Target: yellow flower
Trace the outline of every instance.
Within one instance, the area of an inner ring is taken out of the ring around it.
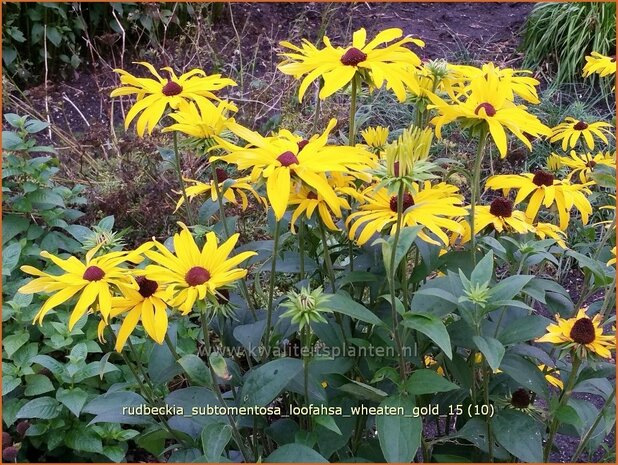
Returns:
[[[615,166],[616,162],[615,157],[616,153],[611,154],[608,152],[600,152],[593,156],[591,153],[578,154],[572,150],[569,156],[560,157],[560,161],[562,165],[571,168],[571,170],[566,179],[570,181],[574,175],[578,175],[581,182],[584,183],[591,181],[590,176],[596,165],[600,164],[610,166]]]
[[[415,173],[415,166],[418,162],[428,158],[433,138],[433,133],[430,128],[421,129],[415,126],[411,126],[403,131],[402,135],[395,141],[389,144],[385,148],[384,157],[386,161],[386,172],[389,177],[413,177],[421,173]]]
[[[70,331],[80,318],[98,301],[98,310],[106,322],[112,310],[112,292],[115,288],[136,287],[127,270],[119,265],[129,261],[137,262],[141,259],[139,254],[143,247],[133,252],[118,251],[105,254],[95,258],[94,256],[101,246],[101,244],[87,252],[85,265],[78,259],[72,256],[65,260],[51,254],[46,251],[41,251],[41,256],[50,260],[64,272],[60,275],[54,275],[43,272],[31,266],[26,265],[19,268],[24,272],[38,277],[20,288],[18,292],[25,294],[31,294],[40,292],[53,293],[46,301],[34,318],[34,322],[41,324],[45,315],[51,310],[79,294],[81,294],[71,314],[69,322]]]
[[[224,199],[233,204],[238,204],[238,197],[240,197],[241,205],[244,212],[248,206],[248,198],[246,193],[250,193],[260,204],[265,204],[265,200],[254,190],[250,183],[250,177],[245,177],[234,179],[229,178],[225,170],[218,168],[216,170],[218,187]],[[218,201],[217,192],[215,188],[215,181],[211,180],[207,183],[189,179],[185,179],[186,182],[193,184],[186,188],[185,193],[190,202],[196,197],[203,194],[209,194],[212,201],[214,202]],[[184,202],[184,197],[181,195],[177,203],[175,211],[179,209]]]
[[[445,375],[444,369],[438,363],[434,358],[432,355],[425,355],[423,359],[425,367],[430,368],[436,365],[438,365],[436,371],[440,376],[444,377]]]
[[[167,305],[165,301],[167,297],[164,287],[159,285],[156,281],[149,280],[143,276],[139,276],[135,279],[139,287],[137,290],[130,288],[122,288],[122,296],[112,298],[112,310],[110,315],[112,318],[125,314],[116,338],[115,350],[120,352],[124,346],[128,338],[135,328],[140,320],[147,334],[160,345],[164,340],[168,327]],[[99,340],[103,340],[103,334],[106,322],[101,320],[98,327]]]
[[[139,136],[143,137],[146,130],[150,133],[163,116],[167,108],[177,109],[181,101],[192,101],[199,102],[205,99],[217,99],[213,92],[228,86],[237,85],[234,81],[218,74],[207,76],[202,70],[194,69],[178,77],[170,67],[161,68],[169,73],[170,77],[166,79],[161,76],[150,63],[138,62],[142,66],[146,67],[156,79],[136,77],[124,70],[118,69],[113,70],[120,75],[121,86],[110,93],[111,97],[137,94],[137,100],[126,115],[125,128],[128,128],[133,119],[141,113],[138,119],[136,128]]]
[[[507,196],[511,189],[519,190],[513,204],[517,205],[528,198],[526,214],[530,221],[534,221],[541,205],[548,208],[555,204],[559,213],[560,228],[566,231],[570,218],[570,210],[575,206],[582,216],[582,222],[586,224],[593,210],[587,197],[591,193],[587,187],[591,183],[583,184],[571,184],[566,180],[556,180],[553,174],[539,169],[534,174],[528,173],[516,175],[498,175],[489,177],[484,188],[496,190],[502,189],[504,196]]]
[[[180,223],[182,230],[173,236],[173,242],[175,253],[170,252],[164,245],[155,240],[154,245],[158,251],[150,250],[144,254],[155,263],[147,266],[143,272],[146,278],[167,286],[167,292],[170,297],[168,301],[169,305],[178,309],[184,314],[188,314],[197,300],[201,301],[208,298],[215,302],[218,290],[242,278],[247,274],[247,270],[234,267],[257,253],[249,251],[228,258],[239,238],[239,234],[235,234],[219,246],[217,236],[212,232],[207,233],[205,243],[201,251],[187,228],[184,224]]]
[[[209,100],[205,99],[200,99],[196,103],[183,101],[180,101],[177,110],[168,115],[175,121],[175,123],[163,129],[162,132],[178,131],[193,137],[204,139],[211,138],[221,134],[234,119],[228,117],[229,112],[237,112],[237,107],[232,103],[225,101],[221,101],[216,105]]]
[[[568,248],[565,242],[566,237],[566,233],[557,226],[553,224],[544,222],[539,222],[534,226],[536,235],[542,239],[548,237],[555,240],[556,242],[561,248],[566,249]]]
[[[598,74],[602,77],[608,76],[616,73],[616,62],[615,57],[605,56],[597,52],[592,52],[590,56],[585,56],[586,64],[583,69],[583,77],[587,77],[594,73]]]
[[[372,40],[367,43],[366,30],[362,28],[353,33],[352,45],[345,48],[332,46],[328,37],[324,36],[323,40],[325,48],[319,49],[304,38],[301,48],[286,41],[280,44],[291,51],[280,54],[286,59],[277,67],[280,71],[297,79],[305,76],[299,88],[299,98],[301,102],[309,85],[321,76],[325,82],[319,93],[320,99],[325,99],[348,84],[358,75],[365,77],[370,87],[381,88],[384,83],[387,89],[392,90],[402,103],[406,98],[406,88],[418,92],[418,84],[414,75],[414,69],[422,63],[419,57],[413,52],[402,45],[410,43],[423,47],[425,42],[408,36],[384,47],[379,46],[398,39],[403,35],[402,29],[394,28],[383,30]]]
[[[454,100],[453,104],[449,104],[436,95],[428,94],[433,104],[427,108],[435,108],[438,112],[438,116],[434,117],[430,122],[435,125],[436,134],[440,139],[442,126],[460,118],[468,125],[484,124],[491,135],[503,159],[507,154],[507,139],[505,127],[517,137],[531,150],[531,144],[527,136],[551,135],[551,129],[541,123],[537,117],[527,112],[525,106],[515,104],[507,98],[509,91],[508,86],[500,81],[493,72],[485,76],[474,78],[470,84],[470,94],[460,96],[465,101]]]
[[[285,136],[270,137],[266,138],[237,124],[230,124],[230,130],[251,144],[246,147],[237,146],[221,138],[217,139],[221,147],[229,151],[228,155],[213,158],[236,164],[239,170],[252,168],[251,177],[252,181],[265,180],[268,199],[278,220],[282,218],[288,206],[292,181],[301,181],[319,193],[335,215],[341,216],[340,201],[332,188],[321,174],[328,172],[346,172],[363,171],[374,165],[374,156],[361,147],[339,146],[327,145],[328,135],[337,122],[333,118],[324,133],[302,144],[296,142]]]
[[[389,133],[389,129],[385,127],[377,126],[364,129],[366,130],[361,131],[361,135],[366,144],[370,147],[378,149],[382,149],[386,144],[388,139]]]
[[[616,265],[616,246],[614,246],[611,250],[611,252],[613,256],[607,263],[607,266]]]
[[[568,147],[575,148],[581,136],[590,150],[594,149],[594,135],[606,144],[608,144],[608,140],[604,132],[611,134],[613,133],[605,128],[612,128],[611,124],[604,122],[597,122],[589,123],[581,120],[577,120],[571,117],[567,117],[564,121],[552,129],[550,142],[554,142],[562,140],[562,148],[565,152]]]
[[[603,358],[611,358],[611,354],[610,350],[615,349],[615,335],[603,335],[603,329],[601,325],[601,317],[597,313],[592,320],[586,315],[585,308],[581,308],[576,317],[568,319],[564,319],[556,315],[557,324],[551,324],[546,328],[547,333],[535,342],[547,342],[559,345],[565,349],[574,349],[580,358],[584,358],[589,354],[596,354]]]
[[[432,244],[445,245],[450,242],[444,230],[459,233],[463,230],[461,225],[452,218],[458,217],[466,214],[466,210],[461,207],[462,197],[457,194],[457,187],[444,183],[433,185],[427,180],[422,186],[417,183],[412,183],[413,191],[404,192],[402,210],[403,214],[402,227],[421,225],[426,229],[419,232],[419,237]],[[359,228],[363,225],[363,229],[357,240],[358,244],[362,245],[368,241],[373,234],[381,232],[384,228],[390,225],[390,234],[394,234],[397,227],[398,195],[393,195],[385,188],[376,190],[374,186],[370,186],[363,193],[366,204],[360,206],[358,211],[351,214],[346,221],[348,225],[353,222],[349,232],[350,239],[354,238]],[[427,232],[434,234],[438,240],[429,236]]]
[[[493,200],[489,206],[476,206],[475,210],[474,229],[474,234],[477,234],[485,228],[490,225],[499,233],[506,231],[524,234],[528,232],[534,232],[535,228],[530,223],[523,212],[513,210],[513,202],[506,198],[498,197]],[[470,240],[471,236],[469,221],[465,220],[461,222],[463,227],[462,242],[464,243]]]
[[[563,382],[558,378],[560,371],[554,368],[554,369],[546,367],[543,363],[537,366],[544,374],[546,380],[552,385],[562,390],[564,389]],[[545,372],[547,368],[547,374]]]
[[[334,231],[340,230],[335,224],[332,218],[334,214],[337,218],[341,218],[341,215],[337,215],[332,212],[320,192],[316,191],[301,183],[292,186],[292,190],[290,194],[289,205],[291,206],[298,205],[292,214],[291,223],[291,231],[295,234],[295,224],[300,216],[304,213],[307,219],[311,218],[316,209],[325,226]],[[350,206],[347,200],[343,197],[337,197],[340,209],[350,210]],[[321,174],[325,181],[330,184],[335,184],[332,180],[328,179],[325,175]],[[333,186],[337,192],[336,185]]]
[[[554,153],[551,153],[547,158],[547,169],[550,171],[555,173],[555,172],[559,171],[562,167],[562,161],[560,156]]]

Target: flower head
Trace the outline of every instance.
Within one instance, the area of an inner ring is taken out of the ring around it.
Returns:
[[[413,183],[411,191],[405,192],[402,198],[401,210],[403,215],[402,222],[403,227],[422,225],[424,229],[418,233],[420,237],[428,243],[443,245],[450,243],[445,231],[458,233],[462,232],[462,227],[454,218],[465,215],[466,211],[461,205],[462,197],[457,193],[458,189],[454,186],[444,183],[433,185],[427,180],[424,184]],[[367,242],[373,234],[381,232],[385,227],[390,226],[391,235],[397,230],[397,218],[399,207],[399,201],[397,193],[393,194],[386,188],[380,188],[376,190],[375,186],[369,186],[362,194],[365,203],[360,206],[358,211],[351,214],[347,220],[347,224],[352,224],[349,233],[350,240],[355,237],[359,228],[363,227],[362,231],[356,241],[361,245]],[[428,233],[435,235],[437,239],[430,237]]]
[[[223,139],[218,139],[220,146],[227,150],[230,154],[213,158],[236,164],[239,170],[251,168],[251,181],[265,180],[268,199],[278,220],[282,218],[289,204],[292,181],[305,183],[309,187],[320,193],[329,207],[337,216],[341,216],[341,205],[336,193],[321,174],[328,172],[337,172],[346,173],[361,172],[374,165],[374,156],[361,147],[327,145],[328,135],[335,125],[337,120],[331,120],[326,131],[318,137],[312,138],[302,145],[284,135],[264,137],[239,125],[231,124],[230,129],[240,137],[248,141],[250,145],[243,147],[235,145]]]
[[[590,56],[585,56],[586,64],[583,69],[583,77],[588,77],[592,74],[596,73],[603,77],[616,73],[616,60],[615,56],[605,56],[597,52],[593,51]]]
[[[237,111],[237,107],[232,103],[225,101],[221,101],[216,104],[206,99],[199,99],[196,103],[192,102],[180,101],[177,110],[168,115],[175,121],[175,123],[163,129],[163,132],[179,131],[192,137],[203,139],[208,139],[221,134],[234,119],[229,117],[229,114]]]
[[[403,34],[402,30],[397,28],[387,29],[378,33],[376,37],[367,43],[366,29],[362,28],[353,33],[352,45],[345,47],[334,47],[326,35],[323,39],[325,48],[319,49],[304,38],[300,47],[285,41],[280,44],[290,50],[281,54],[286,59],[277,67],[280,71],[297,79],[305,76],[299,88],[299,100],[301,101],[307,89],[312,82],[321,77],[325,80],[319,94],[320,99],[325,99],[351,82],[357,75],[362,76],[371,87],[380,88],[385,84],[388,89],[392,90],[402,103],[406,97],[406,88],[418,92],[418,85],[414,76],[414,69],[421,64],[420,58],[403,44],[411,43],[423,47],[425,42],[407,36],[390,45],[380,46],[400,38]]]
[[[610,152],[600,152],[595,155],[588,153],[577,154],[573,149],[568,156],[559,157],[561,165],[570,168],[571,170],[568,174],[566,179],[570,181],[574,175],[578,175],[580,182],[585,183],[591,181],[590,175],[594,170],[597,165],[615,166],[616,162],[616,153],[611,154]]]
[[[550,142],[554,142],[562,140],[562,148],[565,152],[569,148],[575,148],[580,138],[583,139],[590,150],[594,149],[594,137],[598,138],[608,145],[608,140],[605,134],[613,134],[608,128],[612,128],[611,124],[602,121],[596,122],[588,122],[570,117],[566,117],[564,122],[563,122],[551,129],[551,135]]]
[[[561,390],[563,390],[564,386],[562,381],[559,377],[560,371],[554,368],[553,369],[545,366],[543,363],[537,366],[544,374],[546,380],[552,385],[556,387]]]
[[[31,275],[38,277],[20,288],[19,292],[23,294],[29,294],[41,292],[54,293],[46,301],[34,318],[34,322],[42,323],[44,316],[54,308],[75,296],[80,295],[69,319],[69,329],[71,330],[78,320],[98,302],[97,308],[106,322],[112,310],[112,293],[114,289],[122,289],[136,287],[126,269],[120,265],[128,261],[137,262],[141,260],[140,253],[144,247],[132,252],[119,251],[107,253],[94,258],[101,245],[87,251],[85,264],[73,255],[67,259],[62,259],[45,251],[41,252],[41,256],[50,260],[61,269],[63,273],[59,275],[48,274],[28,265],[22,266],[21,270]]]
[[[199,102],[205,99],[218,99],[213,92],[228,86],[237,85],[232,79],[222,78],[220,74],[208,76],[202,70],[194,69],[179,76],[170,67],[161,69],[169,73],[169,78],[163,78],[150,63],[138,62],[138,64],[147,68],[155,78],[138,78],[124,70],[118,69],[113,70],[120,75],[121,86],[113,91],[109,96],[114,97],[135,94],[138,98],[127,114],[125,120],[125,128],[129,127],[134,118],[141,113],[138,119],[136,127],[138,135],[142,137],[147,129],[150,134],[163,116],[167,108],[178,109],[181,101],[192,101]]]
[[[300,332],[306,326],[310,327],[311,323],[324,323],[327,321],[322,314],[327,313],[332,313],[327,304],[330,299],[330,295],[324,294],[321,286],[312,291],[308,288],[302,287],[300,292],[292,291],[287,294],[288,300],[281,305],[289,310],[281,314],[281,318],[290,318],[293,324],[298,324]]]
[[[611,358],[611,354],[610,350],[615,349],[615,335],[604,335],[601,323],[601,316],[597,314],[592,319],[587,316],[585,308],[580,309],[575,317],[568,319],[564,319],[556,316],[557,324],[550,324],[547,328],[547,334],[536,340],[539,342],[548,342],[558,345],[564,349],[573,349],[578,356],[583,359],[588,355],[595,354],[603,358]]]
[[[203,249],[199,249],[193,237],[186,226],[180,222],[181,231],[173,236],[174,253],[170,252],[164,245],[157,241],[153,241],[156,250],[145,251],[145,255],[155,263],[145,267],[144,276],[149,279],[167,286],[168,300],[169,305],[179,309],[184,314],[188,314],[192,309],[196,301],[208,298],[214,301],[217,297],[217,291],[244,277],[247,273],[246,269],[234,268],[239,264],[257,253],[251,251],[245,252],[229,257],[240,235],[236,233],[220,245],[214,232],[207,233]]]
[[[366,144],[370,147],[376,149],[382,149],[386,144],[388,140],[389,133],[389,129],[385,127],[378,126],[367,128],[361,131],[361,135]]]

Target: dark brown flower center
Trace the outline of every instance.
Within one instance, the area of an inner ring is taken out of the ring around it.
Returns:
[[[287,167],[293,164],[297,164],[299,163],[298,159],[294,153],[290,151],[286,151],[277,157],[277,159],[283,166]]]
[[[527,408],[531,404],[532,400],[530,394],[526,389],[521,388],[512,393],[511,404],[512,406],[520,409]]]
[[[573,129],[577,130],[582,131],[588,128],[588,124],[586,122],[582,121],[578,121],[577,123],[573,125]]]
[[[216,175],[217,181],[218,183],[222,183],[228,179],[229,177],[227,173],[224,169],[218,168],[214,171],[216,171]]]
[[[216,296],[217,300],[220,305],[224,305],[228,303],[229,301],[230,295],[229,290],[225,289],[219,289],[217,292]]]
[[[185,281],[191,286],[197,286],[203,284],[209,280],[211,276],[208,270],[202,267],[198,266],[194,266],[186,273],[185,277]]]
[[[177,83],[168,79],[168,82],[164,85],[162,89],[162,93],[167,96],[172,96],[180,94],[183,90],[182,86],[181,86]]]
[[[307,197],[308,199],[317,200],[318,198],[317,194],[315,192],[311,191],[307,194]]]
[[[158,287],[157,282],[148,279],[142,276],[136,278],[136,281],[139,287],[139,292],[145,299],[151,296],[157,291]]]
[[[554,181],[554,175],[544,170],[539,170],[535,172],[532,180],[535,185],[539,186],[552,186]]]
[[[358,49],[354,47],[349,48],[340,59],[341,63],[347,66],[355,66],[367,59],[367,54]]]
[[[491,104],[487,102],[482,102],[484,103],[479,104],[474,111],[475,114],[478,115],[481,108],[485,110],[485,114],[488,116],[493,117],[496,113],[495,107]]]
[[[570,336],[573,341],[579,344],[587,344],[592,343],[595,339],[596,334],[594,325],[590,319],[586,317],[577,320],[574,324],[570,332]]]
[[[490,212],[492,215],[504,218],[512,217],[513,207],[513,202],[506,198],[502,197],[498,197],[493,200],[490,205]]]
[[[589,160],[586,164],[586,167],[590,168],[594,168],[596,166],[597,162],[593,160]]]
[[[96,266],[89,266],[85,271],[82,278],[88,281],[98,281],[102,279],[105,275],[105,273],[100,267]]]
[[[297,143],[299,151],[300,152],[309,142],[309,140],[303,139]]]
[[[414,199],[410,193],[407,192],[403,194],[402,210],[400,211],[405,212],[409,208],[415,205]],[[398,199],[396,195],[391,197],[390,202],[390,209],[394,212],[398,212]]]

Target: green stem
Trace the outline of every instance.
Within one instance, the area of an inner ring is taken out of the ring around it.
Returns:
[[[577,356],[572,353],[573,357],[572,368],[565,388],[559,398],[559,403],[555,413],[566,404],[572,392],[577,377],[577,373],[581,364],[581,360]],[[544,462],[547,462],[552,448],[554,439],[559,423],[557,415],[555,415],[550,427],[548,439],[544,449]]]
[[[476,265],[476,237],[474,228],[476,204],[479,196],[480,188],[480,181],[482,161],[487,138],[487,128],[482,128],[480,135],[474,165],[473,179],[471,187],[471,193],[470,214],[469,218],[472,252],[473,264]]]
[[[352,80],[351,87],[351,98],[349,120],[349,145],[354,147],[355,143],[356,134],[355,119],[357,104],[358,80],[355,75]]]
[[[186,213],[188,222],[192,225],[195,225],[194,217],[193,212],[186,194],[186,188],[182,174],[181,162],[181,158],[179,149],[178,144],[178,133],[175,131],[173,134],[174,147],[175,161],[175,167],[185,206]]]
[[[167,346],[172,354],[177,361],[180,357],[176,350],[170,337],[169,336],[167,332],[165,335],[165,341]]]
[[[227,239],[231,237],[231,234],[227,223],[223,201],[222,192],[221,192],[214,163],[210,163],[212,174],[212,181],[217,198],[220,218],[223,224],[223,228]],[[246,282],[246,277],[242,277],[239,282],[242,294],[255,321],[257,321],[257,316],[255,311],[255,307],[250,297],[250,294]]]
[[[320,217],[318,222],[320,231],[323,249],[324,259],[324,264],[326,268],[329,279],[331,283],[332,291],[334,293],[336,292],[335,281],[335,276],[333,266],[329,252],[327,239],[325,227]]]
[[[299,281],[304,280],[305,274],[305,226],[304,219],[300,218],[299,229],[298,235],[300,259],[299,270]]]
[[[309,395],[309,367],[310,357],[309,353],[311,340],[311,330],[310,326],[306,326],[303,330],[304,336],[304,341],[303,345],[305,350],[303,352],[303,363],[304,383],[304,387],[305,405],[309,406],[310,402]],[[311,431],[312,422],[311,418],[307,418],[307,430]]]
[[[403,357],[403,348],[398,329],[398,315],[396,307],[396,294],[395,289],[396,267],[395,258],[397,245],[399,240],[403,219],[403,206],[404,184],[400,182],[397,198],[397,220],[395,233],[391,247],[390,256],[389,279],[388,277],[391,300],[391,308],[392,328],[393,336],[398,350],[400,375],[402,382],[405,378],[405,361]]]
[[[606,410],[611,404],[616,395],[616,391],[612,389],[611,395],[608,397],[594,422],[582,438],[570,462],[573,463],[577,460],[585,448],[588,441],[589,441],[590,437],[600,422],[603,417]]]
[[[323,79],[321,77],[319,80],[318,86],[318,90],[316,96],[315,113],[314,111],[313,123],[312,132],[315,132],[317,130],[318,124],[321,108],[321,100],[319,97],[319,93],[322,87],[323,83]]]
[[[279,246],[280,232],[280,221],[277,220],[275,224],[273,251],[271,261],[271,273],[270,271],[268,302],[267,311],[266,326],[264,336],[264,344],[267,349],[270,348],[270,340],[273,305],[275,281],[276,265]],[[269,349],[264,352],[264,360],[268,355]]]

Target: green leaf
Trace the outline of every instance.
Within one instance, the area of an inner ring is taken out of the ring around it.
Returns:
[[[148,403],[138,393],[123,391],[116,392],[111,392],[98,396],[83,407],[82,411],[97,416],[89,423],[113,423],[136,424],[148,424],[153,422],[151,417],[144,415],[129,415],[128,412],[123,413],[123,407],[134,407]]]
[[[380,407],[404,407],[404,415],[383,415],[376,416],[376,425],[378,437],[381,449],[387,462],[391,463],[396,462],[409,463],[413,460],[420,445],[421,440],[422,422],[420,417],[407,417],[406,415],[412,415],[414,404],[413,396],[403,396],[402,395],[389,397],[380,404]]]
[[[452,349],[449,335],[445,326],[441,319],[433,315],[416,313],[412,314],[406,313],[402,322],[402,325],[409,328],[414,329],[424,334],[432,340],[445,354],[450,359],[452,359]]]
[[[394,267],[397,268],[414,243],[418,233],[422,230],[422,226],[419,225],[411,227],[402,227],[398,240],[397,246],[395,252],[395,260]],[[391,257],[392,245],[394,241],[394,235],[387,240],[382,242],[382,250],[385,267],[390,277]]]
[[[30,222],[26,218],[16,215],[5,215],[2,219],[2,245],[6,244],[9,240],[21,233],[25,232],[29,228]]]
[[[218,377],[225,381],[229,381],[231,379],[231,375],[228,369],[226,361],[224,357],[219,352],[215,351],[209,355],[209,362],[215,373]]]
[[[215,462],[219,462],[222,454],[232,436],[232,429],[230,425],[222,423],[213,423],[204,427],[201,433],[202,449],[207,462],[210,463]]]
[[[88,394],[80,388],[75,388],[69,389],[59,388],[56,394],[56,399],[68,408],[74,415],[78,417],[84,406],[88,398]]]
[[[62,40],[62,36],[61,34],[56,27],[52,26],[46,29],[46,36],[53,45],[57,47],[59,46]]]
[[[194,384],[205,386],[212,386],[212,379],[210,371],[202,359],[193,354],[187,354],[178,360],[178,362]]]
[[[44,396],[32,400],[25,404],[17,413],[16,418],[30,418],[49,419],[56,418],[59,414],[61,410],[60,404],[53,397]]]
[[[489,337],[477,336],[473,336],[473,341],[484,356],[490,367],[495,372],[499,368],[505,353],[505,347],[496,339]]]
[[[328,463],[328,460],[314,450],[302,444],[293,443],[284,445],[275,450],[271,455],[264,459],[264,463]]]
[[[318,415],[313,417],[316,424],[320,425],[329,430],[334,432],[339,435],[343,435],[340,429],[336,423],[333,417],[329,415]]]
[[[348,380],[349,382],[338,387],[338,389],[354,396],[362,400],[369,400],[375,402],[380,402],[387,397],[387,393],[379,389],[361,382],[343,377],[343,378]]]
[[[355,301],[348,296],[342,293],[335,294],[329,294],[329,299],[325,305],[331,310],[351,317],[367,323],[380,326],[384,324],[377,316],[368,309]]]
[[[478,263],[472,272],[470,277],[470,281],[474,284],[483,284],[488,283],[491,279],[493,275],[494,261],[493,251],[491,251],[482,258]]]
[[[42,366],[50,370],[53,374],[57,376],[61,374],[64,369],[64,365],[51,357],[47,355],[40,354],[33,357],[32,362]]]
[[[505,449],[523,462],[542,462],[543,456],[542,438],[538,423],[531,417],[521,412],[509,409],[504,409],[491,419],[494,432],[495,438]]]
[[[25,333],[21,332],[23,333],[9,335],[3,338],[3,347],[6,352],[8,357],[11,358],[16,351],[29,341],[30,336],[29,333]]]
[[[548,390],[547,383],[542,373],[535,364],[520,356],[512,353],[507,353],[504,357],[500,366],[500,369],[516,381],[523,387],[529,389],[546,398],[548,397]]]
[[[548,319],[539,315],[530,315],[518,319],[500,332],[498,338],[503,345],[507,345],[529,341],[541,336],[546,332],[546,327],[552,322]]]
[[[240,402],[242,406],[265,406],[274,400],[281,392],[292,378],[296,378],[301,373],[303,366],[302,361],[298,359],[286,358],[282,358],[267,363],[256,368],[249,372],[242,387],[241,392]]]
[[[3,396],[8,394],[21,385],[21,379],[5,375],[2,378],[2,394]]]
[[[103,449],[101,438],[95,433],[87,429],[81,428],[76,429],[72,428],[66,433],[65,444],[70,448],[77,451],[96,453],[101,453]]]
[[[535,277],[531,275],[513,275],[515,276],[510,276],[502,280],[490,289],[490,296],[491,294],[490,302],[492,300],[499,301],[512,299],[521,292],[524,287]]]
[[[103,449],[100,453],[108,458],[115,463],[119,463],[124,461],[126,452],[124,448],[120,446],[114,445],[108,445],[103,447]]]
[[[13,270],[18,264],[22,249],[20,243],[15,242],[3,249],[2,254],[2,276],[9,276]]]
[[[431,394],[439,392],[445,392],[457,389],[459,389],[459,386],[449,381],[432,370],[428,369],[421,369],[414,372],[406,382],[405,387],[406,391],[411,395]]]
[[[41,394],[49,392],[54,390],[54,386],[47,376],[39,374],[32,375],[26,376],[26,387],[24,393],[27,396],[37,396]]]

